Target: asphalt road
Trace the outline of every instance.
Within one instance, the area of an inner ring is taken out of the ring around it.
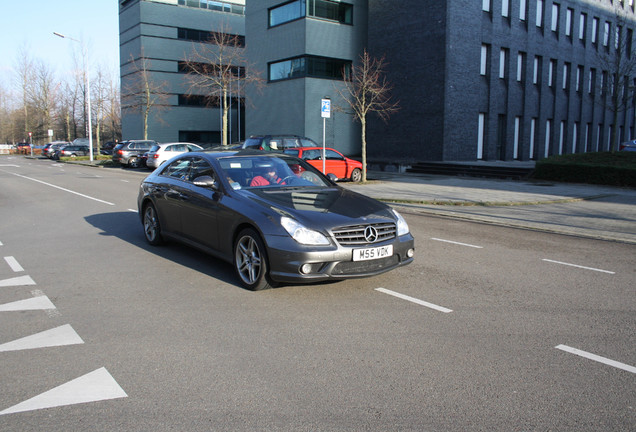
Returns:
[[[176,244],[156,248],[146,245],[135,209],[137,190],[144,171],[89,168],[21,158],[0,158],[0,430],[15,431],[171,431],[316,431],[409,430],[444,431],[491,430],[628,431],[636,430],[636,324],[635,267],[636,249],[632,245],[475,223],[403,211],[416,239],[416,261],[410,266],[373,278],[306,286],[286,286],[254,294],[239,287],[231,266]]]

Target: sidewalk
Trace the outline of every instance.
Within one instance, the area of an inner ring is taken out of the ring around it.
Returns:
[[[405,212],[427,213],[502,225],[636,244],[636,189],[530,180],[524,181],[501,180],[465,177],[456,177],[376,171],[369,171],[367,175],[369,180],[367,184],[339,183],[344,187],[381,200],[391,202],[403,208]]]

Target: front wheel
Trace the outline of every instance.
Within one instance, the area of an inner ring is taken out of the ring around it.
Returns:
[[[158,245],[164,242],[161,233],[161,229],[157,213],[155,208],[153,204],[150,203],[146,205],[144,210],[143,223],[145,237],[148,243],[152,245]]]
[[[360,182],[362,178],[362,172],[359,168],[355,168],[352,172],[350,178],[352,182]]]
[[[234,267],[242,285],[249,290],[257,291],[272,287],[268,279],[268,262],[265,247],[258,233],[252,229],[246,229],[241,231],[236,240],[234,246]]]

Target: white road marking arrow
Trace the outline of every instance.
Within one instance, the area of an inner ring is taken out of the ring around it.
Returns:
[[[34,310],[55,309],[55,306],[46,295],[43,295],[35,297],[4,304],[0,305],[0,312],[7,311],[19,311]]]
[[[27,275],[28,276],[23,276],[2,280],[0,280],[0,287],[20,286],[27,285],[36,285],[36,284],[31,277]]]
[[[61,385],[7,409],[0,411],[0,415],[29,411],[48,408],[119,398],[127,397],[127,395],[106,369],[103,367],[92,372]]]
[[[39,348],[80,344],[85,343],[69,324],[62,326],[9,342],[0,345],[0,352],[13,351]]]

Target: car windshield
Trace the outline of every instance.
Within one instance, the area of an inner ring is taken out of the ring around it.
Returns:
[[[228,179],[234,189],[267,188],[273,189],[295,187],[328,187],[332,186],[316,169],[303,161],[290,157],[237,156],[219,158],[220,165],[223,171],[221,175]]]

